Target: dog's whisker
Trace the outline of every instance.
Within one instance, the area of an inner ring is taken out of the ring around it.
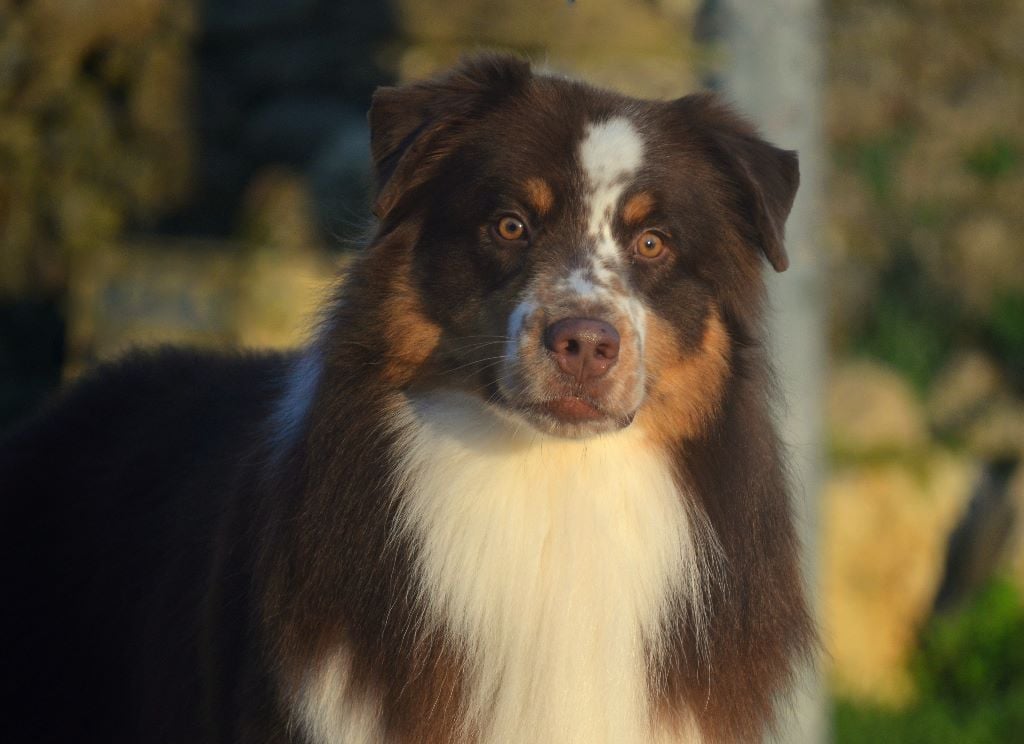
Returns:
[[[503,354],[499,356],[487,357],[475,360],[450,368],[442,370],[442,374],[452,374],[468,367],[476,367],[482,365],[489,364],[489,366],[496,366],[506,359]]]
[[[490,348],[504,348],[505,344],[504,342],[479,342],[460,346],[452,346],[448,351],[452,353],[463,354],[481,349]]]

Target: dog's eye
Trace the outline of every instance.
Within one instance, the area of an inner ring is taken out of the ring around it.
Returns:
[[[516,217],[511,215],[505,215],[498,220],[495,226],[498,237],[505,241],[516,242],[525,240],[527,236],[526,226],[523,221]]]
[[[647,231],[640,235],[635,244],[635,250],[636,254],[645,259],[651,260],[659,258],[666,251],[666,245],[663,237],[657,233],[652,231]]]

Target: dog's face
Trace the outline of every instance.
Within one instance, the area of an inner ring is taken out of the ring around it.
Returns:
[[[638,101],[557,78],[533,75],[525,63],[506,57],[485,57],[466,63],[444,79],[378,92],[371,115],[374,154],[382,185],[376,207],[383,233],[415,226],[401,282],[416,301],[394,316],[403,344],[428,346],[430,374],[413,383],[462,388],[546,433],[582,438],[638,423],[661,437],[678,438],[696,433],[717,407],[730,369],[734,336],[743,329],[744,306],[759,303],[761,251],[780,271],[787,264],[779,233],[794,196],[797,178],[795,156],[760,141],[751,130],[707,96],[668,102]]]

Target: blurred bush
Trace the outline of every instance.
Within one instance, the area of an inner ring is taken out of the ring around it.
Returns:
[[[927,389],[959,347],[974,346],[997,359],[1018,392],[1024,389],[1024,245],[1019,238],[1024,230],[1024,67],[1024,4],[1007,0],[958,3],[945,0],[864,1],[834,0],[828,4],[830,77],[826,128],[834,151],[830,207],[831,242],[835,245],[832,325],[833,345],[838,351],[872,356],[906,375],[921,392]]]
[[[844,700],[837,705],[835,722],[836,740],[839,744],[1002,744],[1018,740],[1024,730],[1024,609],[1019,592],[1010,581],[995,580],[970,605],[954,615],[937,617],[926,629],[911,664],[916,699],[913,704],[901,710],[866,705]]]

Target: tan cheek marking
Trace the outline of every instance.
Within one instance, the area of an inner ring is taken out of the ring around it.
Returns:
[[[629,198],[622,210],[622,217],[626,224],[631,226],[635,226],[643,220],[650,214],[654,207],[654,200],[650,193],[644,192],[640,192]]]
[[[423,311],[421,302],[409,279],[409,266],[405,265],[395,272],[389,298],[382,309],[388,363],[384,370],[384,379],[393,384],[401,385],[410,381],[422,365],[426,363],[439,344],[442,332],[441,327],[428,319]]]
[[[649,316],[647,338],[649,372],[654,384],[637,418],[653,438],[666,445],[700,435],[717,413],[730,367],[731,345],[728,333],[716,306],[709,313],[700,347],[696,352],[684,357],[668,323],[655,315]]]
[[[540,215],[544,215],[550,211],[554,203],[554,195],[549,185],[542,179],[538,177],[531,177],[525,183],[527,197]]]

